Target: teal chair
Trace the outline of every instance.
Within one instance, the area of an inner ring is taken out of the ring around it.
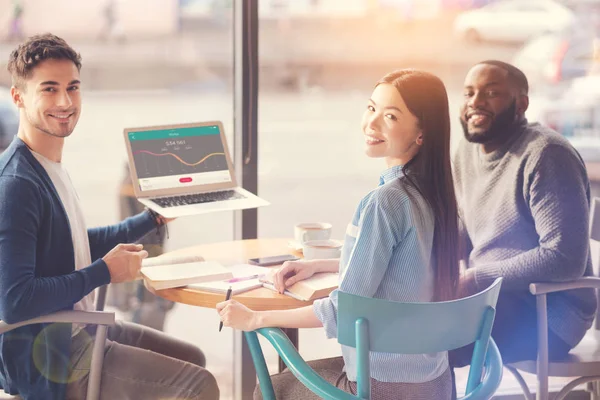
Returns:
[[[370,399],[370,380],[369,351],[406,354],[420,354],[447,351],[474,343],[474,350],[464,400],[490,399],[500,384],[502,377],[502,361],[498,349],[490,336],[495,316],[495,308],[501,285],[501,279],[497,279],[489,288],[475,295],[460,300],[432,303],[402,303],[358,296],[340,292],[338,306],[338,340],[340,344],[356,348],[357,360],[357,396],[347,393],[325,381],[306,363],[284,333],[279,328],[264,328],[245,333],[256,369],[263,398],[269,400],[276,400],[272,384],[256,332],[264,336],[275,348],[291,372],[310,390],[323,399],[338,399],[345,400]]]

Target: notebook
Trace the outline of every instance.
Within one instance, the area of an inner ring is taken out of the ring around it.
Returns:
[[[187,286],[188,288],[200,290],[209,292],[226,294],[226,293],[230,286],[232,289],[232,295],[238,294],[264,286],[263,284],[259,279],[272,271],[272,268],[261,267],[247,264],[240,264],[226,268],[232,273],[233,278],[224,280],[200,283],[198,284],[191,284]]]
[[[252,290],[263,286],[263,283],[257,278],[247,280],[233,283],[229,283],[225,281],[209,282],[204,283],[200,284],[196,284],[188,285],[188,288],[200,290],[213,293],[221,293],[225,296],[226,293],[230,286],[232,289],[232,295],[235,295]]]
[[[297,299],[305,301],[312,301],[319,298],[327,297],[332,291],[338,287],[339,281],[339,273],[318,273],[307,279],[300,281],[287,288],[284,294]],[[269,274],[262,278],[263,282],[263,286],[272,290],[276,290],[274,286],[271,274]]]
[[[169,218],[220,211],[248,209],[268,205],[269,203],[237,185],[223,126],[220,121],[133,128],[124,129],[124,133],[134,193],[139,202],[162,215]]]
[[[211,262],[203,261],[201,262],[190,262],[165,265],[160,265],[148,267],[142,267],[140,272],[147,285],[156,290],[185,286],[190,284],[234,278],[232,272],[222,265],[216,262]]]

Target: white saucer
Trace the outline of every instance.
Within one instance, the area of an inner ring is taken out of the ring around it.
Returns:
[[[295,240],[291,240],[289,241],[288,242],[288,247],[293,250],[300,253],[303,251],[303,247],[301,243]]]
[[[303,251],[303,245],[299,242],[295,240],[289,240],[288,243],[288,247],[294,251],[302,253]],[[343,241],[339,240],[331,239],[327,239],[339,243],[342,247],[343,245]]]

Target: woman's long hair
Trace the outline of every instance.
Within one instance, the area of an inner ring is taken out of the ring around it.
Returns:
[[[455,297],[459,274],[459,252],[458,213],[451,169],[450,150],[450,118],[447,92],[443,82],[433,74],[411,69],[404,69],[387,74],[377,84],[391,84],[397,89],[409,110],[418,120],[419,126],[422,131],[422,145],[416,156],[403,166],[404,178],[402,182],[415,188],[425,199],[433,210],[435,222],[432,257],[432,261],[435,271],[435,300],[449,300]]]

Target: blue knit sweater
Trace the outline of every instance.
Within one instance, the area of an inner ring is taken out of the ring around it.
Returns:
[[[107,266],[101,258],[117,244],[134,242],[154,228],[153,220],[147,212],[126,220],[118,225],[87,230],[93,263],[85,269],[75,270],[73,245],[69,222],[61,201],[47,173],[31,153],[23,141],[16,137],[9,147],[0,157],[0,320],[11,324],[61,310],[71,310],[75,304],[94,289],[110,282],[110,275]],[[71,337],[71,324],[36,324],[22,327],[0,336],[0,386],[10,394],[18,394],[25,399],[63,399],[65,395]]]
[[[592,275],[588,230],[589,216],[589,183],[584,164],[580,156],[564,137],[544,126],[523,121],[514,135],[500,148],[490,153],[482,153],[481,146],[463,141],[460,145],[454,161],[455,187],[462,215],[462,220],[471,247],[467,259],[470,268],[475,268],[476,286],[481,290],[488,286],[498,277],[503,277],[501,296],[511,296],[520,300],[521,307],[513,309],[516,316],[527,307],[531,310],[536,308],[535,297],[528,293],[529,284],[535,282],[562,282]],[[548,323],[551,330],[570,346],[576,346],[591,325],[596,311],[596,299],[593,289],[582,289],[548,294]]]

